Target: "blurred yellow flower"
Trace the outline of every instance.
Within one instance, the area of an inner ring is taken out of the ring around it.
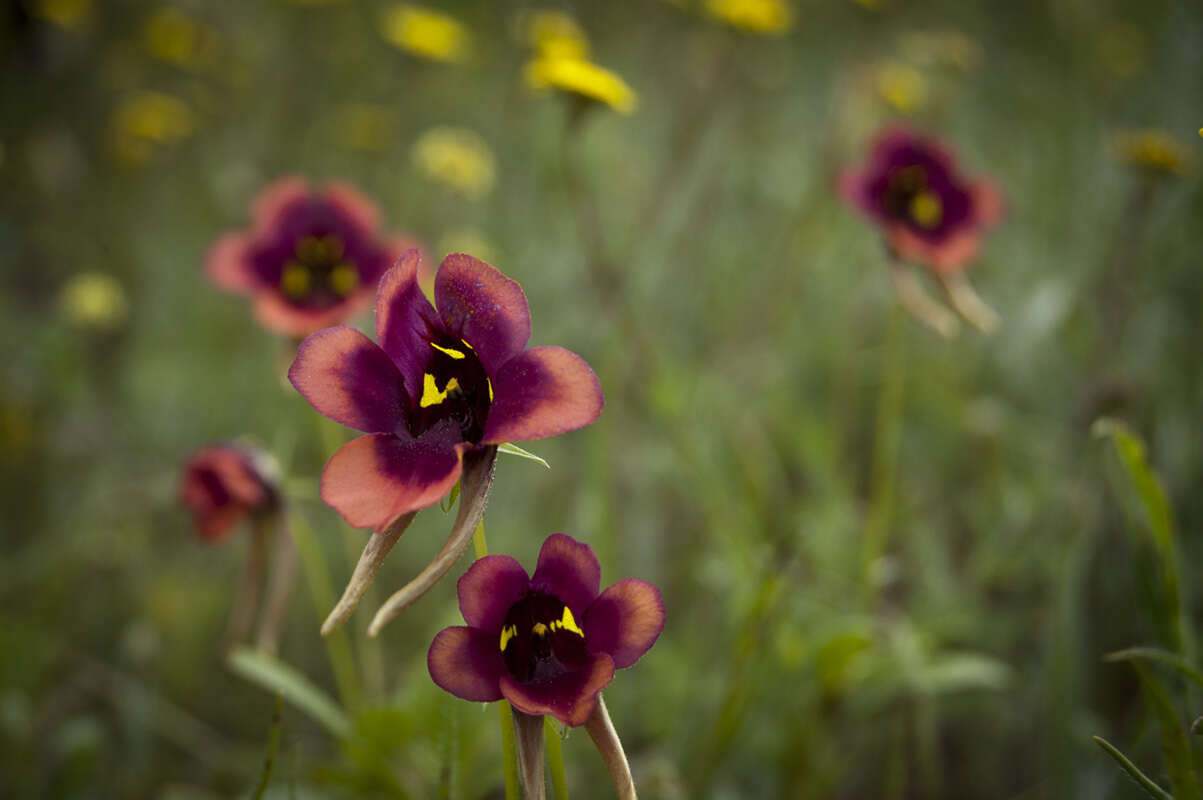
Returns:
[[[119,325],[127,317],[128,305],[125,292],[121,284],[111,275],[98,272],[83,272],[72,277],[63,287],[60,294],[60,308],[69,321],[81,327],[103,329],[111,329]]]
[[[1190,175],[1194,166],[1193,154],[1181,143],[1165,130],[1146,129],[1122,133],[1115,138],[1114,146],[1116,154],[1121,161],[1160,173],[1179,176]]]
[[[793,9],[786,0],[707,0],[705,10],[708,15],[747,32],[764,35],[781,35],[787,32],[793,25]]]
[[[467,55],[469,44],[469,37],[465,28],[453,17],[430,9],[408,4],[399,4],[387,9],[383,17],[382,32],[385,39],[395,46],[415,56],[439,62],[452,63],[463,61]]]
[[[427,178],[443,184],[471,198],[478,198],[488,193],[494,187],[496,172],[494,156],[486,141],[472,129],[451,127],[435,127],[424,132],[415,143],[412,152],[413,161]],[[473,249],[464,251],[476,253]]]
[[[398,127],[397,117],[393,110],[385,106],[372,104],[350,104],[342,107],[335,115],[338,142],[347,149],[375,152],[381,152],[387,149],[396,139]]]
[[[144,28],[143,37],[146,49],[154,58],[188,69],[196,69],[212,64],[216,39],[216,33],[212,27],[195,21],[174,7],[162,7],[154,12]]]
[[[86,25],[90,18],[92,10],[92,0],[37,0],[32,5],[32,11],[33,15],[66,29],[77,29]]]
[[[616,74],[588,61],[574,58],[537,58],[527,64],[525,76],[528,85],[537,90],[554,89],[588,100],[603,103],[624,114],[632,114],[637,105],[637,96],[628,84]]]
[[[890,62],[879,67],[874,77],[874,86],[879,97],[898,112],[910,115],[923,106],[927,98],[927,83],[921,72],[913,66],[904,63]]]
[[[173,96],[153,91],[140,91],[128,97],[115,111],[111,122],[114,147],[118,157],[131,163],[142,163],[153,153],[155,146],[188,137],[193,132],[193,114],[187,105]]]
[[[472,228],[462,228],[449,231],[439,240],[437,252],[442,253],[470,253],[484,261],[495,264],[498,260],[498,251],[494,243],[479,230]]]
[[[567,58],[587,60],[590,54],[589,43],[584,31],[572,17],[562,12],[551,10],[542,10],[531,13],[526,21],[526,39],[540,58]]]

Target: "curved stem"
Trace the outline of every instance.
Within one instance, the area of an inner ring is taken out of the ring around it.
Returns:
[[[323,624],[321,630],[321,635],[326,636],[343,624],[354,611],[360,602],[391,549],[415,517],[417,512],[411,512],[399,518],[383,532],[371,534],[348,583],[340,599]]]
[[[946,295],[951,305],[964,319],[983,333],[990,334],[997,328],[1000,320],[998,314],[980,298],[964,274],[959,272],[939,277]]]
[[[920,284],[911,268],[896,261],[892,261],[889,267],[890,277],[897,297],[902,306],[919,322],[945,338],[951,338],[958,333],[960,325],[955,315],[931,298]]]
[[[550,717],[544,717],[544,731],[545,745],[551,780],[556,800],[567,800],[568,796],[567,783],[563,758],[563,750],[561,733],[554,719]]]
[[[448,572],[465,550],[483,516],[493,478],[497,449],[494,445],[478,451],[470,451],[464,455],[459,512],[450,534],[443,547],[427,567],[416,577],[386,600],[376,613],[368,629],[369,636],[376,636],[385,625],[410,605],[418,600]]]
[[[585,723],[586,730],[598,749],[614,782],[619,800],[638,800],[630,768],[623,748],[609,716],[603,697],[599,693],[596,706]]]
[[[241,581],[223,638],[222,651],[227,652],[246,638],[251,628],[257,607],[266,564],[267,516],[257,516],[252,521],[252,530]]]
[[[513,725],[517,746],[517,760],[522,786],[527,800],[545,800],[546,794],[544,775],[544,754],[543,717],[526,714],[520,711],[513,710]]]
[[[272,535],[275,539],[270,582],[265,607],[260,618],[256,639],[256,647],[260,650],[274,655],[277,651],[282,631],[286,620],[295,581],[298,554],[292,537],[287,528],[287,517],[282,511],[274,515]]]

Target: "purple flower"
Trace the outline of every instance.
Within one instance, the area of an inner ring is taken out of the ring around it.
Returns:
[[[189,458],[184,465],[179,488],[180,502],[193,513],[196,529],[201,538],[214,541],[225,537],[242,518],[274,510],[279,504],[275,463],[269,455],[255,448],[239,443],[221,443],[207,446]]]
[[[258,321],[273,331],[298,338],[326,326],[339,323],[369,304],[373,287],[395,258],[415,244],[411,238],[380,233],[380,212],[373,203],[347,184],[331,184],[316,192],[301,178],[291,177],[278,180],[266,188],[254,202],[251,228],[219,236],[211,247],[205,264],[209,277],[220,289],[252,296]]]
[[[457,583],[459,605],[467,626],[448,627],[437,634],[428,652],[428,669],[436,685],[465,700],[485,702],[506,698],[518,711],[531,715],[551,715],[570,726],[584,725],[595,706],[599,692],[611,683],[615,669],[632,666],[654,643],[664,627],[665,611],[658,589],[636,578],[620,581],[599,594],[600,566],[592,548],[563,534],[553,534],[543,543],[532,578],[511,556],[491,555],[476,561]]]
[[[459,480],[464,451],[513,441],[545,438],[585,426],[599,417],[604,401],[598,378],[580,357],[560,347],[525,348],[530,335],[529,309],[521,287],[488,264],[465,254],[450,254],[442,263],[435,278],[436,311],[418,285],[419,253],[409,249],[381,280],[377,296],[375,322],[378,345],[351,327],[339,326],[314,333],[300,345],[288,379],[321,414],[367,434],[351,441],[334,454],[323,471],[320,496],[354,527],[372,527],[378,534],[403,515],[435,503]]]
[[[948,274],[964,268],[978,253],[982,231],[997,222],[1001,214],[1001,196],[991,182],[983,179],[967,180],[960,175],[949,152],[937,144],[901,128],[889,128],[875,139],[868,162],[862,170],[845,172],[839,178],[839,191],[845,201],[884,227],[890,248],[898,257],[922,263],[938,274]]]

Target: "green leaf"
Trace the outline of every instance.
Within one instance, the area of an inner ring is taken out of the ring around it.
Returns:
[[[1123,422],[1108,418],[1101,418],[1094,423],[1092,430],[1096,437],[1109,438],[1113,441],[1128,478],[1140,497],[1154,541],[1163,554],[1172,553],[1174,525],[1172,515],[1163,487],[1148,464],[1145,445],[1142,439],[1131,431]]]
[[[279,695],[341,739],[350,731],[350,722],[340,707],[323,691],[297,670],[273,657],[246,647],[241,647],[234,650],[227,659],[228,668],[241,677]]]
[[[445,514],[450,512],[454,508],[460,493],[461,485],[458,481],[452,488],[448,495],[440,501],[440,507]]]
[[[1118,763],[1121,768],[1147,793],[1157,800],[1175,800],[1172,796],[1144,774],[1120,751],[1109,742],[1101,737],[1093,736],[1093,740]]]
[[[524,458],[535,461],[550,469],[549,463],[541,457],[511,443],[506,443],[498,446],[499,452]]]
[[[1144,693],[1153,706],[1159,721],[1162,737],[1162,748],[1170,778],[1172,794],[1179,800],[1200,800],[1200,785],[1185,727],[1178,711],[1175,707],[1163,682],[1139,662],[1132,662],[1140,679]]]
[[[1163,663],[1173,667],[1190,680],[1199,686],[1203,688],[1203,673],[1191,665],[1184,659],[1176,654],[1159,648],[1151,647],[1133,647],[1113,652],[1103,657],[1106,662],[1135,661],[1145,660]]]
[[[915,677],[917,688],[922,691],[934,694],[942,694],[960,691],[987,690],[1001,690],[1011,681],[1011,670],[1005,663],[987,656],[971,653],[957,653],[942,656],[923,666]]]

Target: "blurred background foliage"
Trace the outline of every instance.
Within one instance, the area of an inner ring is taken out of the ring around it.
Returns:
[[[7,796],[200,798],[249,794],[261,772],[274,699],[227,669],[217,646],[246,547],[245,531],[217,547],[199,543],[175,500],[179,462],[209,440],[249,434],[273,450],[340,586],[364,540],[316,500],[316,478],[336,436],[282,380],[293,346],[260,330],[243,301],[213,289],[200,270],[206,247],[220,231],[244,225],[254,193],[283,173],[352,181],[381,204],[389,227],[419,237],[429,259],[466,249],[522,282],[533,308],[534,344],[560,343],[585,356],[601,376],[609,404],[594,427],[532,446],[552,467],[503,456],[488,513],[490,548],[531,564],[542,538],[558,529],[590,542],[602,558],[604,583],[634,575],[663,589],[669,622],[657,646],[605,693],[646,798],[1041,798],[1142,796],[1089,737],[1103,734],[1166,786],[1157,720],[1132,669],[1101,658],[1130,644],[1177,646],[1159,594],[1158,550],[1126,511],[1140,506],[1111,447],[1090,434],[1097,417],[1118,417],[1144,438],[1175,517],[1185,619],[1198,610],[1203,487],[1203,202],[1198,169],[1203,147],[1203,13],[1197,3],[1165,0],[1012,2],[806,0],[793,5],[717,2],[448,2],[428,11],[378,2],[151,3],[114,0],[10,0],[4,10],[0,173],[0,775]],[[371,642],[363,609],[350,626],[359,698],[340,695],[317,630],[320,611],[299,587],[280,656],[344,704],[352,732],[340,739],[286,705],[270,796],[498,797],[502,781],[495,715],[442,693],[427,678],[424,654],[435,631],[460,620],[449,579]],[[1004,321],[994,336],[936,337],[895,308],[878,234],[838,203],[832,181],[891,120],[953,142],[967,173],[990,173],[1007,192],[1008,217],[970,273]],[[435,507],[419,515],[377,581],[391,592],[437,550],[451,520]],[[611,73],[559,76],[534,64],[537,10],[571,14],[559,38]],[[611,797],[603,766],[585,736],[574,730],[564,745],[576,797]],[[591,80],[613,108],[554,93],[557,80]],[[1164,673],[1184,726],[1203,710]]]

